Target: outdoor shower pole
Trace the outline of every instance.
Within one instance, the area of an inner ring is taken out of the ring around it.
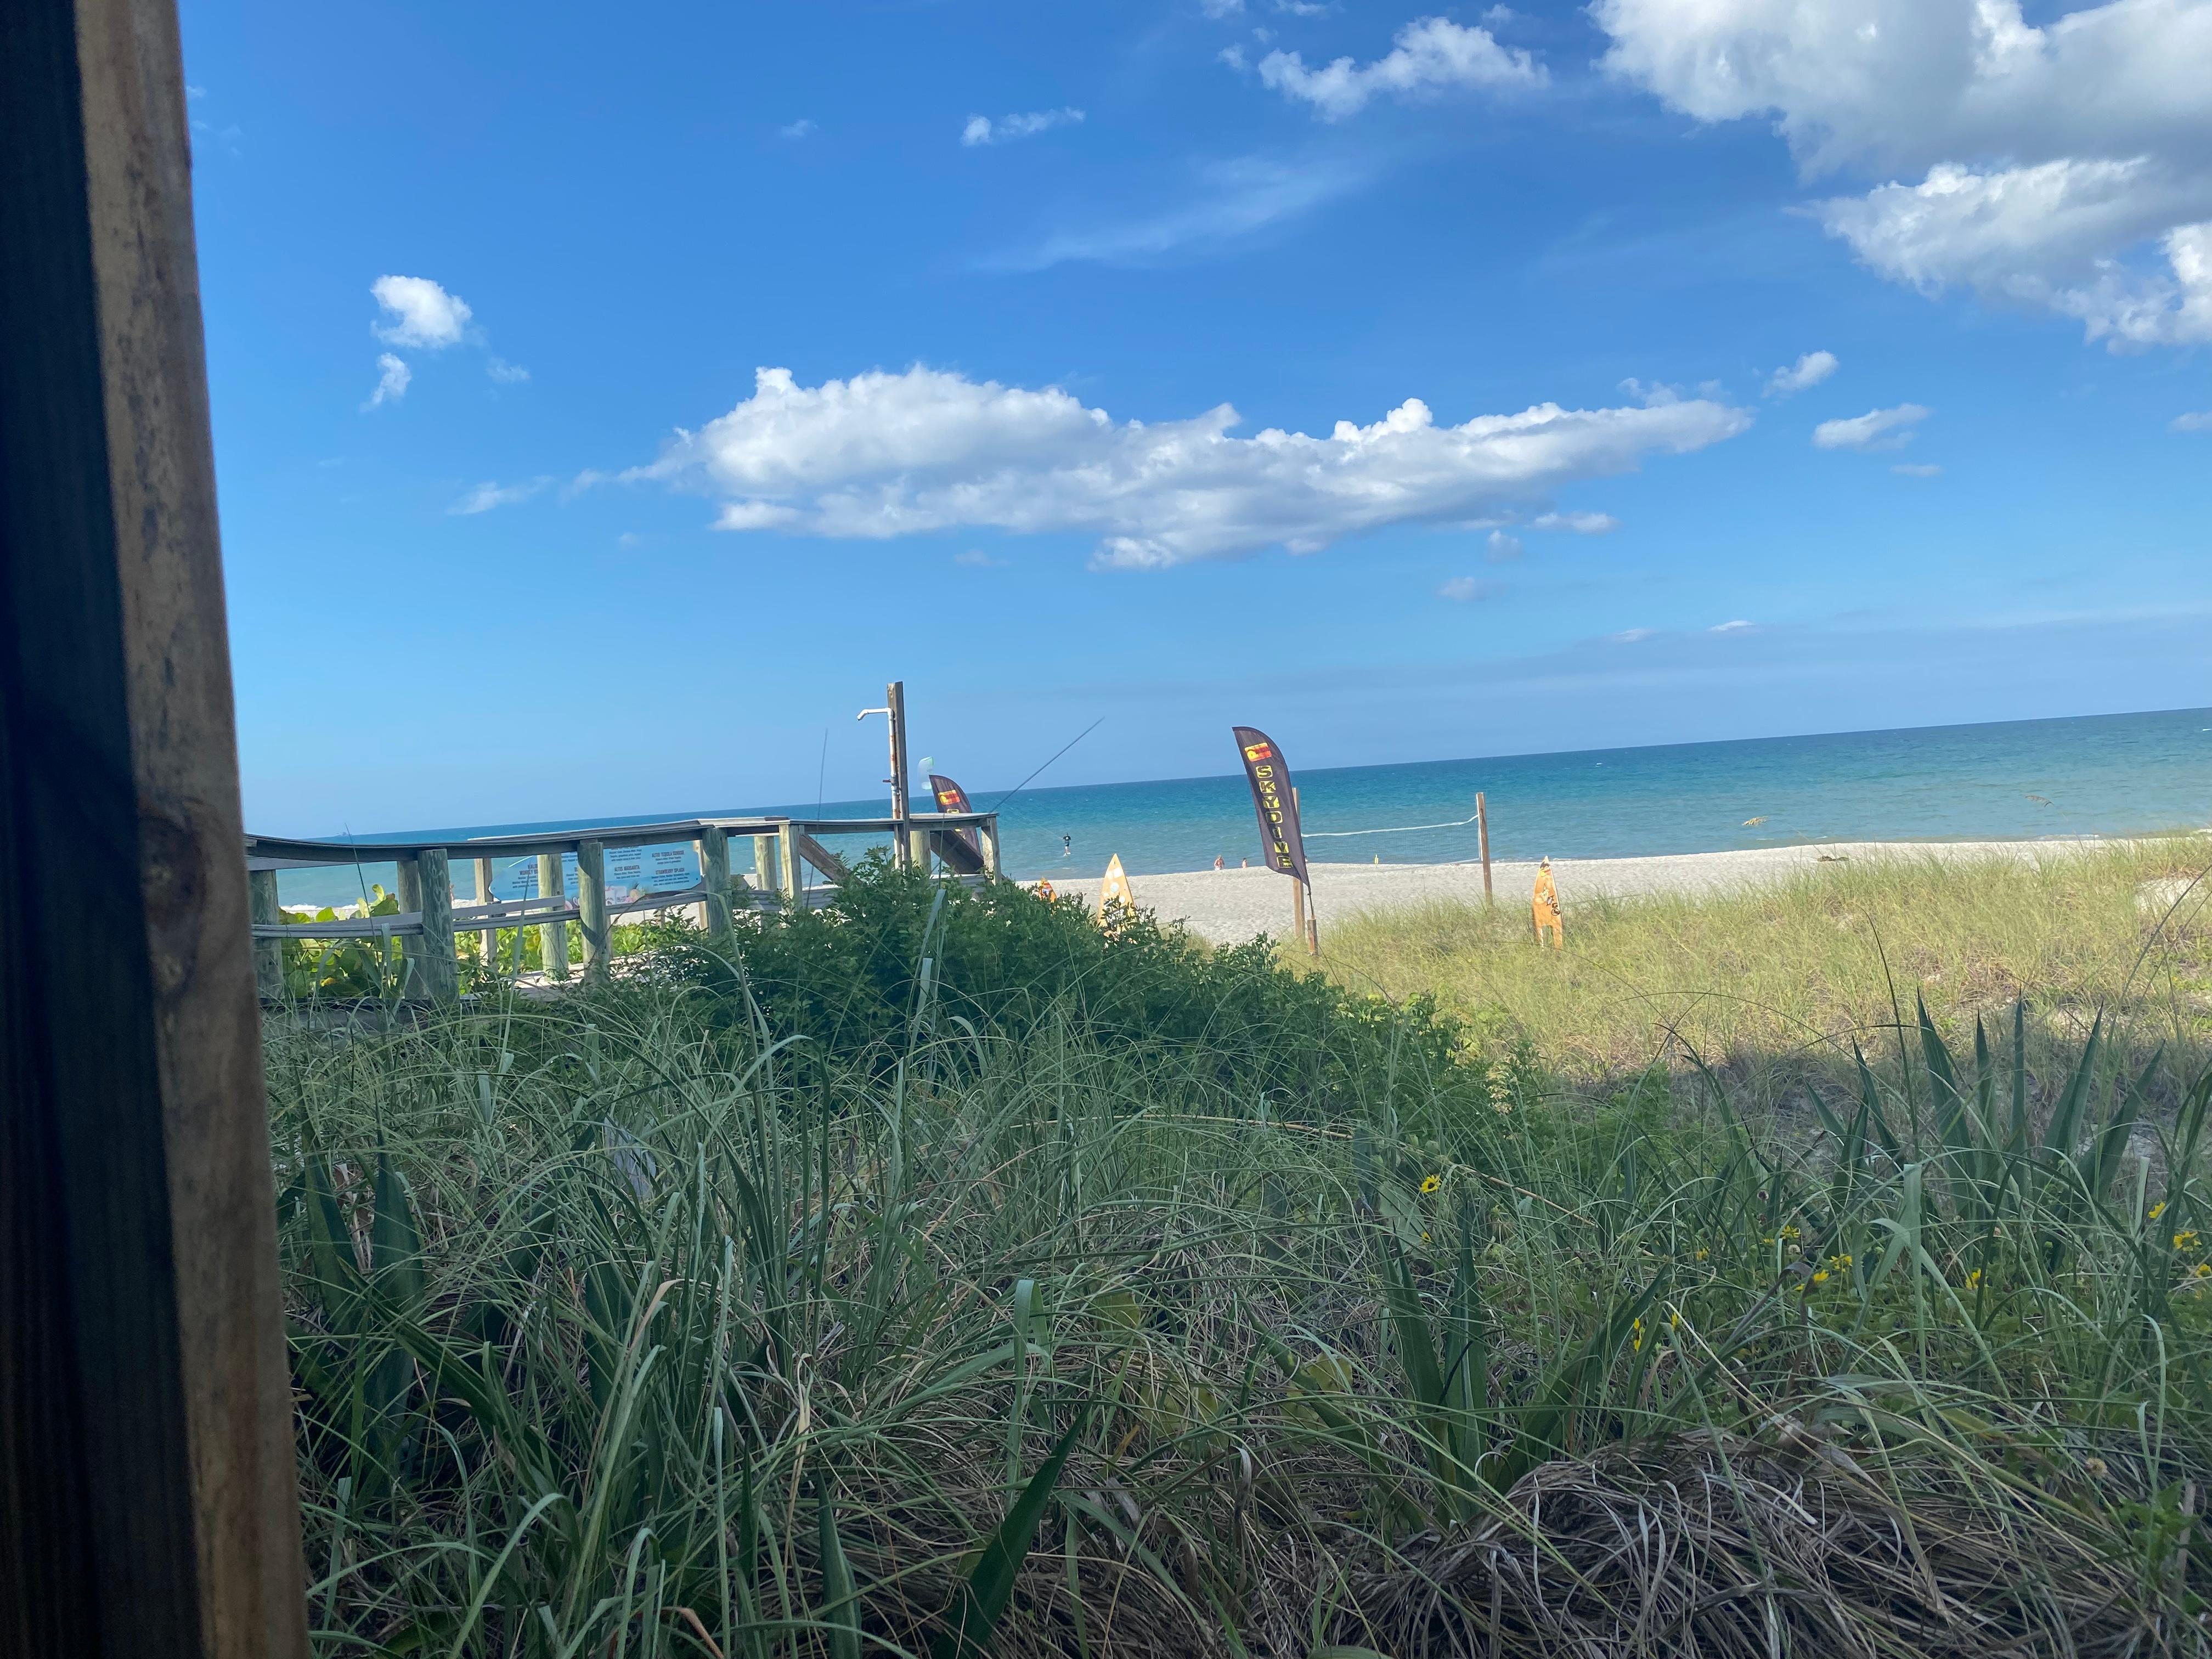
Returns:
[[[907,734],[902,682],[894,681],[887,685],[887,705],[889,712],[894,863],[899,868],[911,867],[913,859],[908,829],[909,812]]]

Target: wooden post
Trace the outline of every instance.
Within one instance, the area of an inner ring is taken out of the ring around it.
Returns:
[[[986,878],[992,880],[999,879],[1001,874],[1000,848],[999,820],[994,813],[978,829]]]
[[[799,825],[787,820],[780,833],[778,852],[781,889],[786,903],[794,908],[803,905],[805,899],[802,859],[798,848]]]
[[[580,841],[577,849],[579,924],[583,943],[582,974],[587,981],[603,982],[608,975],[610,943],[605,884],[604,843],[594,840]]]
[[[1493,903],[1491,855],[1486,799],[1483,792],[1477,792],[1477,818],[1480,853],[1482,867],[1486,906]]]
[[[1317,915],[1309,915],[1310,886],[1306,884],[1294,881],[1294,925],[1297,935],[1311,956],[1318,956],[1317,929]],[[1300,806],[1299,792],[1294,785],[1291,793],[1294,815],[1298,813]]]
[[[166,0],[9,0],[0,30],[0,1653],[58,1659],[143,1654],[175,1659],[305,1659],[307,1602],[261,1051],[193,234],[186,116],[174,7]]]
[[[892,834],[894,864],[900,868],[914,867],[914,850],[907,833],[907,821],[910,813],[903,682],[892,682],[887,687],[890,732]]]
[[[540,929],[542,967],[549,980],[565,981],[569,975],[567,930],[564,921],[556,921],[546,924]],[[540,898],[550,896],[565,900],[564,858],[560,853],[541,854],[538,858],[538,890]]]
[[[777,837],[773,835],[757,835],[753,837],[754,853],[753,885],[758,896],[756,901],[777,892],[781,886],[777,873]]]
[[[928,831],[925,829],[908,830],[908,861],[909,866],[927,874],[930,867]]]
[[[282,939],[256,939],[252,945],[258,995],[264,1000],[282,1000],[284,995]],[[274,870],[253,871],[249,875],[250,916],[255,925],[273,925],[283,921],[277,874]]]
[[[499,974],[499,929],[495,927],[487,927],[481,931],[482,964],[484,973],[495,980]],[[495,878],[494,860],[480,857],[475,860],[477,901],[480,904],[490,902]]]
[[[726,939],[731,929],[730,878],[727,836],[720,828],[704,826],[696,845],[702,885],[708,892],[703,903],[706,931],[711,941]]]
[[[420,912],[422,928],[422,935],[402,938],[402,955],[409,968],[402,994],[416,994],[437,1005],[453,1002],[458,994],[448,856],[442,849],[430,848],[398,860],[398,901],[402,912]]]

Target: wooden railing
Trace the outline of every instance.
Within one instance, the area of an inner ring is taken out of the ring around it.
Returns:
[[[516,835],[401,842],[331,842],[249,836],[246,842],[257,981],[264,999],[284,996],[281,944],[287,939],[398,940],[406,968],[405,993],[438,1003],[459,997],[458,934],[482,933],[487,961],[496,962],[496,933],[502,928],[540,927],[546,973],[556,980],[568,977],[567,927],[573,922],[582,932],[582,973],[588,981],[608,972],[611,921],[619,915],[701,907],[709,938],[726,937],[736,909],[824,903],[851,872],[820,837],[907,833],[910,863],[964,880],[994,879],[1000,872],[998,819],[994,812],[860,819],[799,820],[784,817],[708,818]],[[284,920],[278,889],[279,871],[388,861],[396,864],[398,913],[301,923]],[[685,844],[693,846],[701,877],[690,887],[610,900],[605,872],[608,849]],[[495,864],[536,856],[538,895],[502,901],[490,898]],[[475,861],[477,900],[463,905],[454,902],[450,867],[456,858]],[[751,881],[731,874],[730,842],[746,837],[753,840],[755,867]],[[565,860],[574,855],[578,896],[568,898]],[[805,872],[811,866],[824,880],[810,884]]]

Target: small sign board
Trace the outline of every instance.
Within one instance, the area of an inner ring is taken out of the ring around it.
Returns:
[[[696,885],[700,879],[695,845],[687,842],[656,847],[623,847],[607,849],[604,859],[608,902],[622,903],[657,893],[679,891]],[[495,862],[491,896],[503,900],[538,897],[538,860],[533,855]],[[575,858],[573,854],[562,855],[564,896],[573,899],[578,893]]]

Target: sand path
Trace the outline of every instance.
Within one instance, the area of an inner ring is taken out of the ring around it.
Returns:
[[[2029,842],[1856,842],[1632,858],[1553,860],[1554,877],[1570,920],[1577,900],[1671,893],[1728,893],[1845,861],[1900,859],[1967,860],[1997,856],[2027,860],[2108,845],[2100,840],[2053,840]],[[1283,939],[1291,936],[1291,887],[1287,879],[1263,868],[1131,876],[1137,902],[1164,921],[1182,921],[1194,933],[1216,943],[1238,943],[1264,931]],[[1373,865],[1317,863],[1311,866],[1316,904],[1323,928],[1356,914],[1442,901],[1477,902],[1483,896],[1479,865]],[[1498,902],[1526,909],[1537,867],[1530,862],[1498,861],[1492,866]],[[1096,883],[1062,884],[1058,890],[1095,900]]]

